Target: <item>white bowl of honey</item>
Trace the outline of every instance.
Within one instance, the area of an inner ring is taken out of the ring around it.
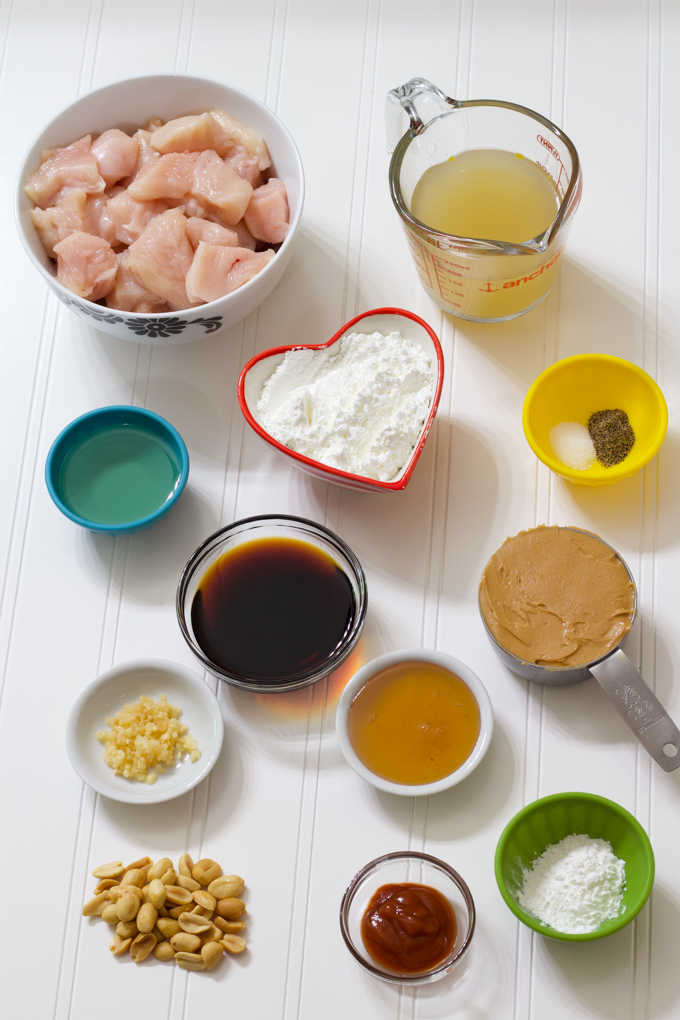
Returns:
[[[485,688],[477,676],[464,664],[448,654],[434,650],[419,649],[391,652],[369,662],[354,675],[343,692],[336,712],[336,732],[344,757],[357,774],[380,790],[403,796],[425,796],[440,792],[459,783],[475,769],[487,751],[493,731],[492,706]]]

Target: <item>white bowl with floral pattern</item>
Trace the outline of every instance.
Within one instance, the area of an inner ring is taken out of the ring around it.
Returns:
[[[16,217],[18,229],[28,256],[49,287],[66,306],[96,327],[118,337],[141,343],[176,344],[194,341],[240,322],[266,299],[279,281],[289,261],[295,236],[299,226],[304,196],[304,176],[299,152],[290,134],[279,118],[260,101],[232,85],[199,76],[180,74],[162,74],[123,80],[93,91],[67,107],[44,128],[29,148],[18,175],[16,191]],[[272,161],[272,172],[286,185],[290,214],[290,229],[275,257],[250,281],[230,294],[199,306],[170,313],[137,313],[122,311],[78,297],[56,280],[56,263],[46,253],[31,222],[30,214],[33,204],[24,191],[25,180],[39,167],[42,149],[64,146],[88,133],[95,135],[115,126],[132,133],[152,115],[168,120],[186,114],[203,112],[212,108],[222,108],[261,134],[267,145]]]

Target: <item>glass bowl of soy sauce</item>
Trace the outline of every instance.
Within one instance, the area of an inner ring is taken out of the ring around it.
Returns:
[[[177,613],[181,631],[196,657],[215,677],[242,689],[259,692],[277,692],[298,689],[324,678],[341,664],[355,647],[364,625],[367,606],[366,578],[357,557],[344,541],[324,526],[303,518],[284,515],[263,515],[240,520],[214,533],[197,548],[182,571],[177,591]]]

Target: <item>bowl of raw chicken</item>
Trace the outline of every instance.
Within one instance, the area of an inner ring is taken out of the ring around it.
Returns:
[[[19,232],[31,261],[48,285],[65,305],[97,328],[135,342],[174,344],[194,341],[240,322],[268,297],[286,269],[300,220],[304,195],[304,178],[299,152],[284,124],[264,104],[234,86],[197,76],[169,74],[126,79],[92,92],[67,107],[40,133],[24,159],[17,182],[16,213]]]

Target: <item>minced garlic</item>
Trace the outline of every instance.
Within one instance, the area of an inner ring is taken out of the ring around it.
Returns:
[[[186,753],[193,763],[200,758],[201,753],[195,740],[188,732],[188,726],[177,721],[183,710],[168,703],[166,695],[161,694],[157,703],[150,697],[142,695],[136,704],[127,704],[114,716],[105,720],[111,730],[99,730],[95,737],[106,745],[102,759],[116,774],[150,784],[156,781],[158,773],[166,772],[164,766],[174,766]]]

